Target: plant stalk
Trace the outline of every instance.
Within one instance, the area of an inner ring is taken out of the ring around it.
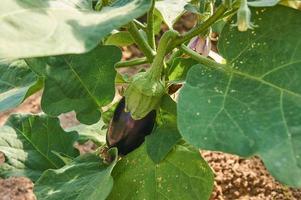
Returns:
[[[143,58],[136,58],[131,60],[125,61],[121,61],[115,64],[115,68],[133,67],[134,66],[148,63],[148,59],[145,57],[141,57]]]
[[[152,49],[156,49],[155,39],[154,28],[154,12],[155,4],[155,0],[150,0],[152,1],[151,3],[151,7],[147,14],[147,36],[148,42]]]
[[[128,25],[128,30],[132,37],[132,38],[139,48],[144,54],[147,58],[150,63],[152,62],[156,53],[155,52],[149,45],[145,39],[143,37],[139,31],[135,23],[134,22],[130,22]]]
[[[169,30],[163,34],[160,40],[157,51],[157,54],[152,63],[149,72],[152,77],[152,79],[161,79],[161,75],[164,67],[164,59],[167,51],[166,51],[168,46],[169,46],[170,41],[177,37],[179,33],[178,32],[173,30]]]
[[[212,67],[216,69],[216,68],[220,69],[224,69],[228,66],[227,65],[218,63],[206,57],[201,55],[189,48],[183,44],[180,48],[183,52],[190,56],[191,58],[208,67]]]

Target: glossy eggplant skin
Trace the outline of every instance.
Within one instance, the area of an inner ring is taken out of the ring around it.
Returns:
[[[137,148],[144,142],[145,136],[149,135],[152,131],[155,124],[156,115],[156,111],[154,110],[149,113],[143,118],[139,120],[134,120],[131,116],[130,112],[125,112],[125,98],[122,98],[115,109],[113,117],[109,125],[108,131],[106,137],[107,145],[110,147],[117,147],[119,154],[125,155]]]

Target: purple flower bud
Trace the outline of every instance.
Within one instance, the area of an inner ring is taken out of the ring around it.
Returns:
[[[193,38],[192,38],[189,44],[188,43],[188,47],[202,55],[206,57],[208,56],[211,49],[211,41],[209,37],[201,37],[197,36]]]
[[[190,41],[188,45],[189,48],[193,50],[195,50],[196,46],[198,42],[198,38],[200,37],[197,36],[195,37],[193,37]]]

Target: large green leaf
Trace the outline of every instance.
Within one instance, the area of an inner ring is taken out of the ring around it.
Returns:
[[[64,132],[60,126],[58,118],[50,118],[46,116],[30,116],[13,115],[9,119],[5,126],[0,129],[0,151],[5,154],[5,163],[0,165],[0,175],[5,177],[12,176],[26,176],[30,178],[34,181],[41,175],[43,171],[51,168],[54,169],[62,167],[64,163],[53,151],[61,153],[70,157],[75,157],[78,155],[78,151],[73,146],[73,144],[76,140],[78,136],[76,132]]]
[[[108,199],[117,200],[115,199],[122,200],[126,199],[137,200],[145,199],[148,200],[158,199],[183,200],[194,200],[198,199],[203,200],[208,199],[213,189],[213,174],[210,168],[200,155],[199,150],[186,146],[179,145],[175,147],[173,151],[169,153],[165,160],[158,164],[156,164],[147,156],[145,146],[143,145],[119,161],[113,171],[112,175],[114,179],[114,187]]]
[[[170,28],[172,28],[173,25],[182,14],[184,13],[185,9],[184,10],[185,5],[190,1],[188,0],[161,0],[156,2],[156,9],[161,13],[162,17],[165,22],[169,27]]]
[[[2,0],[0,11],[0,58],[23,58],[43,56],[56,55],[75,53],[83,53],[95,48],[101,39],[115,29],[144,14],[150,6],[150,0],[116,0],[110,6],[103,8],[99,13],[86,8],[81,1],[75,0],[71,1],[51,0]]]
[[[35,185],[35,193],[38,199],[49,200],[94,200],[105,200],[109,194],[113,186],[113,179],[111,176],[111,172],[116,163],[116,160],[109,165],[105,164],[102,159],[98,156],[93,154],[86,154],[79,157],[69,164],[60,169],[54,170],[47,170],[40,178]],[[115,157],[117,155],[117,151]]]
[[[176,109],[176,103],[167,95],[163,97],[160,108],[157,112],[158,118],[157,116],[158,121],[157,125],[153,131],[152,134],[146,137],[146,146],[147,152],[150,158],[156,163],[158,163],[166,157],[166,156],[179,141],[181,139],[181,135],[179,133],[177,128]]]
[[[198,65],[191,68],[187,76],[186,84],[180,94],[178,108],[179,129],[183,137],[190,143],[199,148],[222,151],[237,154],[243,156],[259,155],[263,160],[270,173],[280,181],[288,185],[301,187],[301,66],[301,12],[281,6],[270,8],[260,8],[252,10],[254,23],[259,27],[245,32],[240,32],[230,24],[226,25],[222,33],[219,45],[220,52],[227,60],[228,64],[223,68],[211,69]],[[285,17],[286,21],[278,20]]]
[[[121,52],[119,48],[112,46],[100,46],[85,54],[78,54],[60,56],[28,59],[26,60],[32,69],[41,76],[45,77],[45,86],[41,102],[41,105],[44,112],[52,116],[56,116],[74,110],[77,115],[77,119],[83,123],[90,124],[96,123],[100,118],[100,108],[113,100],[115,90],[114,83],[116,72],[114,68],[115,63],[121,59]]]
[[[19,60],[9,63],[0,63],[0,112],[15,107],[21,103],[24,99],[33,93],[42,88],[42,82],[37,80],[37,76],[34,74],[23,60]]]

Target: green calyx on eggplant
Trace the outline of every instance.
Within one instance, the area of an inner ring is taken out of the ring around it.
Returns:
[[[146,116],[138,120],[133,119],[130,112],[126,112],[125,107],[125,98],[122,98],[118,104],[116,108],[112,119],[111,120],[106,137],[107,144],[110,148],[113,147],[117,147],[119,154],[125,155],[137,148],[144,142],[145,136],[149,135],[152,131],[155,124],[156,114],[155,110],[150,111]]]
[[[139,73],[134,76],[132,81],[129,86],[124,93],[126,105],[126,111],[131,113],[133,119],[137,120],[142,119],[150,112],[157,109],[163,96],[166,92],[164,84],[159,78],[154,78],[152,71],[143,72]]]

